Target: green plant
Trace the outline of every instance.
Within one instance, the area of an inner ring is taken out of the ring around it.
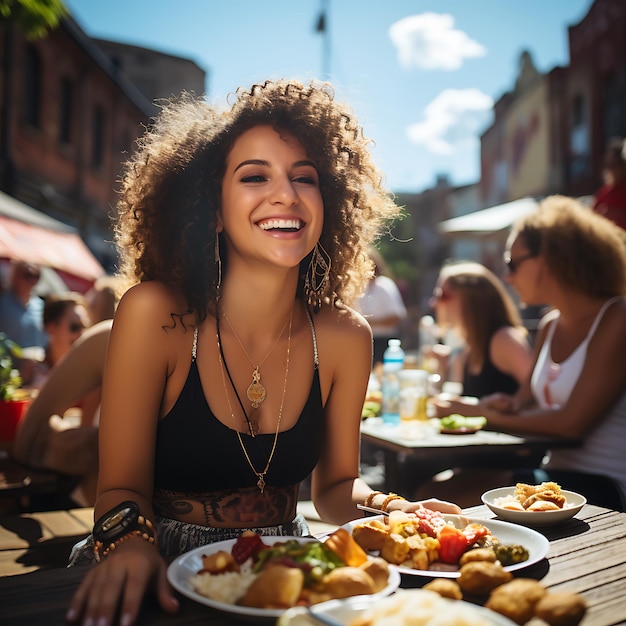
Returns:
[[[22,382],[19,372],[14,365],[14,358],[20,358],[22,354],[21,347],[7,337],[4,333],[0,333],[0,400],[8,401],[13,399]]]

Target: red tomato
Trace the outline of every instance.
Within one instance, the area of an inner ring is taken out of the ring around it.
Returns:
[[[242,564],[249,558],[255,559],[260,550],[267,548],[259,535],[255,534],[256,535],[239,536],[231,549],[231,553],[234,559],[238,564]]]
[[[439,530],[438,539],[440,544],[439,553],[439,559],[443,562],[452,564],[456,563],[472,542],[468,542],[468,539],[464,532],[450,525],[447,525]]]
[[[471,523],[464,528],[462,532],[466,537],[469,545],[471,545],[481,538],[489,534],[489,530],[481,524],[475,523]]]

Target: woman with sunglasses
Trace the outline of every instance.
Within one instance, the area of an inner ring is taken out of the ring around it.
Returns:
[[[90,325],[86,299],[82,294],[75,292],[65,292],[58,294],[53,294],[46,299],[43,311],[43,325],[47,338],[44,360],[35,366],[32,379],[27,384],[28,388],[37,389],[42,387],[50,371],[70,349],[72,345],[81,335],[84,329]]]
[[[438,325],[444,330],[453,330],[463,341],[465,346],[450,366],[450,379],[463,382],[463,395],[478,398],[497,392],[515,393],[528,374],[532,365],[532,356],[526,330],[522,324],[516,305],[496,275],[483,265],[473,262],[456,262],[444,266],[441,271],[429,305],[435,310]],[[478,405],[458,400],[435,400],[435,407],[439,416],[457,413],[468,415],[481,415]]]
[[[552,308],[541,321],[535,343],[535,359],[532,372],[515,395],[497,394],[481,400],[480,411],[487,419],[489,428],[521,435],[552,435],[573,441],[571,446],[551,450],[539,468],[499,474],[489,471],[480,475],[468,473],[438,490],[440,494],[460,493],[474,485],[484,490],[517,482],[536,483],[553,480],[564,488],[583,494],[590,503],[626,511],[626,464],[623,459],[626,445],[626,243],[624,231],[605,218],[593,212],[574,199],[562,196],[552,196],[542,201],[537,211],[521,219],[513,228],[507,244],[506,260],[510,273],[508,279],[524,303],[548,305]],[[479,502],[479,494],[474,493],[474,501]]]

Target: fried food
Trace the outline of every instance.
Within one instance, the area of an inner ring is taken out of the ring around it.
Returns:
[[[339,528],[326,538],[326,545],[342,559],[346,565],[357,567],[367,562],[367,555],[361,546],[355,541],[350,532],[343,528]]]
[[[586,612],[587,607],[583,598],[577,594],[568,592],[555,592],[544,595],[535,607],[535,616],[540,618],[552,626],[575,626],[580,623]]]
[[[388,583],[389,573],[389,564],[382,557],[373,557],[362,565],[359,567],[371,577],[374,583],[374,593],[380,591],[386,587]]]
[[[463,554],[458,561],[460,566],[472,561],[481,561],[494,562],[497,560],[495,551],[493,547],[484,547],[482,548],[477,548],[471,549]]]
[[[381,550],[381,556],[390,563],[397,565],[401,564],[408,559],[409,556],[410,546],[406,539],[400,535],[395,533],[389,533],[385,538]]]
[[[431,581],[423,586],[422,588],[427,590],[434,591],[442,597],[458,600],[461,600],[463,596],[461,589],[456,581],[452,579],[438,578]]]
[[[303,588],[304,580],[304,575],[301,569],[279,565],[272,565],[262,570],[248,588],[241,602],[243,606],[266,609],[275,609],[288,608],[296,604]]]
[[[332,597],[338,599],[358,595],[368,595],[374,593],[375,589],[375,583],[372,577],[362,567],[355,567],[347,566],[337,568],[333,570],[325,576],[323,582],[324,592]]]
[[[525,510],[532,511],[548,511],[559,510],[563,507],[559,507],[555,502],[547,500],[534,500]]]
[[[536,605],[546,593],[546,589],[536,580],[525,578],[518,578],[497,587],[491,592],[484,606],[507,617],[518,624],[524,624],[533,617]]]
[[[566,503],[566,498],[562,495],[560,486],[554,482],[544,482],[539,485],[529,485],[525,483],[517,483],[514,495],[515,499],[521,504],[524,510],[533,510],[537,511],[562,509]],[[550,507],[545,504],[543,509],[539,504],[536,508],[529,508],[535,503],[539,501],[552,502],[557,507]]]
[[[203,568],[202,570],[214,575],[229,572],[235,572],[239,571],[239,567],[231,553],[221,550],[210,555],[202,555],[202,560]]]
[[[386,525],[380,520],[376,519],[357,525],[353,528],[352,536],[355,541],[365,550],[377,551],[382,549],[383,544],[388,532]]]
[[[512,574],[503,568],[503,566],[498,562],[473,561],[461,566],[460,571],[460,575],[457,581],[463,592],[469,594],[482,596],[487,595],[494,589],[512,579]]]

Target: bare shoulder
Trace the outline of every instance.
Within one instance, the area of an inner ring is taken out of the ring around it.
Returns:
[[[370,353],[372,344],[372,335],[370,326],[360,314],[349,308],[341,308],[337,307],[332,309],[323,309],[317,315],[313,315],[313,319],[320,349],[327,358],[331,355],[338,359],[343,359],[348,355],[358,358],[367,358]]]
[[[626,297],[622,297],[609,305],[605,311],[596,333],[604,335],[608,337],[613,337],[613,341],[618,338],[626,339]]]
[[[514,344],[520,344],[525,345],[528,343],[526,330],[522,328],[509,326],[503,326],[494,333],[492,340],[494,346],[502,345],[503,346],[508,346]]]
[[[335,341],[358,341],[371,341],[371,330],[369,324],[361,314],[354,310],[348,307],[342,308],[337,307],[324,309],[316,315],[313,315],[313,320],[317,331],[324,337],[328,337]]]
[[[114,324],[117,325],[119,321],[129,321],[135,325],[155,324],[162,328],[182,326],[188,326],[193,324],[193,318],[182,297],[165,284],[157,281],[148,281],[131,287],[121,298],[117,310]]]

